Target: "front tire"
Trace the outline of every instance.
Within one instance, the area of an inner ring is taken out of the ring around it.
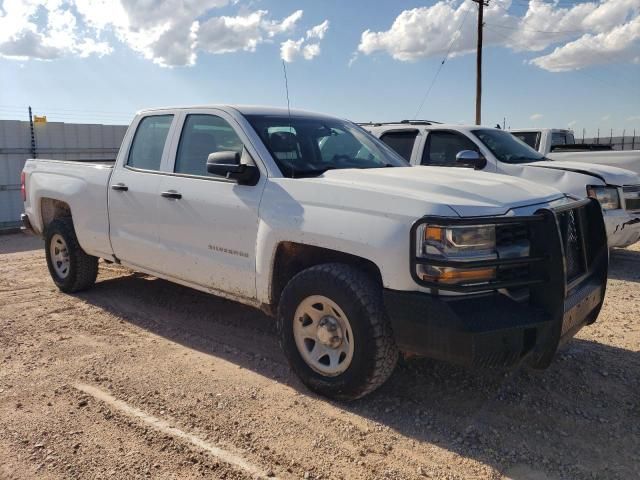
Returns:
[[[79,245],[71,218],[60,218],[53,221],[47,226],[45,236],[45,249],[48,268],[53,281],[60,290],[66,293],[72,293],[88,289],[94,285],[98,271],[98,258],[87,254]]]
[[[382,298],[382,287],[363,272],[349,265],[336,263],[319,265],[306,269],[292,278],[284,289],[279,303],[277,323],[281,346],[293,370],[307,387],[327,397],[342,400],[354,400],[371,392],[384,383],[392,373],[397,362],[398,354]]]

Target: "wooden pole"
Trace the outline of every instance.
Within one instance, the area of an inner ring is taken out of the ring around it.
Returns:
[[[482,120],[481,118],[482,88],[482,59],[483,37],[483,8],[488,5],[487,0],[472,0],[478,4],[477,38],[476,78],[476,93],[475,116],[475,121],[476,125],[480,125]]]

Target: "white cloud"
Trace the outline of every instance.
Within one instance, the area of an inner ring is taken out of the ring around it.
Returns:
[[[201,50],[217,54],[234,52],[240,50],[255,51],[257,45],[264,42],[269,38],[292,29],[302,15],[302,11],[298,11],[286,18],[281,22],[270,21],[266,19],[268,11],[260,10],[244,16],[228,17],[214,17],[202,23],[198,37],[198,45]]]
[[[329,20],[326,20],[320,24],[316,25],[306,32],[307,39],[311,39],[316,38],[322,41],[329,27]]]
[[[640,115],[636,115],[632,116],[628,116],[626,120],[629,121],[640,121]]]
[[[320,54],[321,50],[319,41],[323,39],[329,27],[329,20],[323,22],[306,31],[306,36],[296,40],[289,39],[281,43],[280,55],[283,60],[288,63],[292,62],[297,58],[301,57],[307,60],[311,60]]]
[[[0,9],[0,55],[8,58],[23,59],[52,59],[67,55],[85,56],[109,54],[113,48],[104,40],[105,34],[110,33],[119,41],[160,66],[194,65],[199,51],[216,54],[240,51],[255,51],[257,46],[293,30],[304,13],[300,9],[281,20],[272,20],[267,10],[245,11],[235,16],[214,16],[215,9],[237,2],[233,0],[72,0],[5,0]],[[313,48],[307,46],[307,56],[312,55]],[[44,22],[42,12],[47,14]]]
[[[83,57],[94,54],[101,56],[110,53],[111,49],[108,44],[88,36],[78,27],[76,18],[60,0],[7,0],[2,5],[0,12],[0,56],[11,59],[24,60],[31,58],[43,60],[50,60],[69,54]]]
[[[543,114],[538,113],[535,113],[530,116],[530,120],[535,121],[542,119],[544,116]]]
[[[602,115],[601,120],[606,122],[610,120],[611,119],[611,115],[609,114],[607,114],[603,116]]]
[[[569,122],[568,122],[567,126],[570,128],[572,128],[577,124],[577,120],[573,120]]]
[[[457,51],[463,51],[471,47],[473,34],[471,29],[456,30],[463,18],[474,4],[469,1],[460,4],[457,8],[450,2],[440,1],[429,7],[421,7],[403,11],[395,20],[389,30],[380,32],[374,32],[367,30],[362,33],[358,51],[366,55],[379,51],[385,51],[395,59],[403,61],[411,61],[444,53],[451,42],[455,42]]]
[[[549,71],[557,72],[575,70],[589,66],[629,61],[636,62],[640,59],[640,16],[627,23],[614,28],[607,32],[594,35],[590,34],[585,34],[578,39],[556,48],[549,54],[534,59],[530,62]]]
[[[560,4],[541,0],[531,0],[524,15],[519,16],[509,12],[512,0],[493,0],[485,10],[485,46],[498,45],[517,51],[540,52],[556,45],[553,52],[532,59],[529,63],[550,71],[561,71],[577,69],[592,65],[626,61],[640,62],[640,2],[636,0],[603,0],[599,2],[580,3],[564,9]],[[357,52],[368,55],[378,52],[385,52],[400,61],[414,61],[422,58],[445,55],[449,50],[452,56],[464,54],[473,51],[475,47],[475,29],[467,25],[460,27],[467,17],[475,18],[475,4],[468,0],[459,3],[448,0],[441,0],[430,6],[405,10],[398,15],[388,30],[376,32],[369,30],[363,31]]]

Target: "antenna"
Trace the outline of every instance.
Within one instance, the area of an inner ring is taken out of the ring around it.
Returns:
[[[289,126],[289,133],[293,135],[291,121],[290,100],[289,95],[288,82],[286,66],[284,59],[283,58],[282,62],[285,84],[285,89],[287,102],[287,106]],[[291,170],[291,177],[293,178],[295,175],[295,171],[292,165]]]
[[[290,102],[288,84],[287,72],[286,68],[286,64],[284,60],[282,60],[285,84],[285,88],[287,104],[288,115],[289,121],[289,125],[290,133],[292,133],[291,130],[291,121]]]

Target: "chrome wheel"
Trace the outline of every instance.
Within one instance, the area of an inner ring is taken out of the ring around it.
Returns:
[[[51,237],[50,246],[50,255],[53,268],[56,274],[60,279],[64,279],[68,276],[70,267],[69,251],[66,243],[64,239],[61,235],[56,233]]]
[[[315,371],[325,376],[336,376],[344,372],[350,366],[354,351],[354,341],[351,326],[347,317],[341,308],[332,300],[324,296],[315,295],[305,298],[298,306],[294,315],[293,332],[295,341],[298,351],[306,363]]]

